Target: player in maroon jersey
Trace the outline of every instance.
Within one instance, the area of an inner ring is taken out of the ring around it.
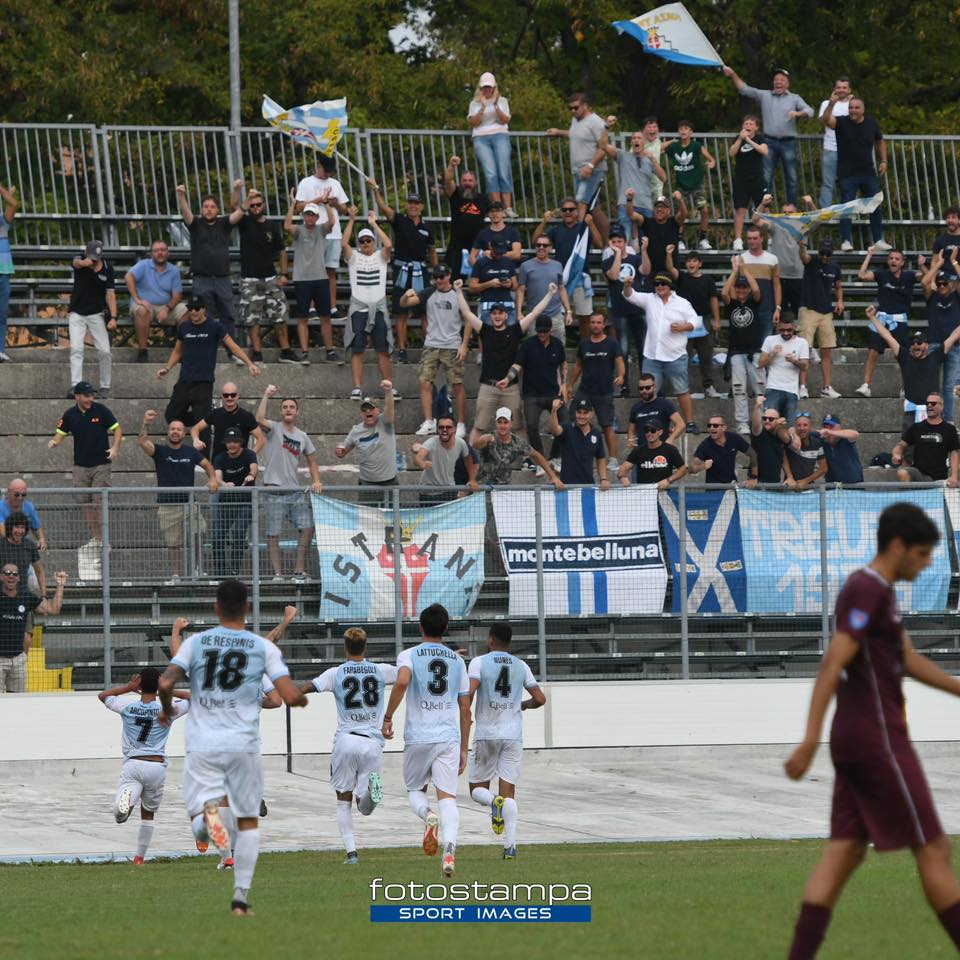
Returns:
[[[807,880],[789,959],[802,960],[814,957],[825,934],[833,908],[850,876],[862,861],[869,841],[880,852],[909,846],[913,853],[926,897],[955,945],[960,949],[960,884],[953,873],[949,841],[943,833],[921,765],[909,740],[901,686],[903,675],[960,697],[960,683],[913,648],[897,607],[894,585],[897,580],[913,581],[929,564],[940,535],[936,526],[922,510],[910,503],[897,503],[884,510],[878,521],[876,555],[869,565],[850,575],[836,601],[835,632],[821,665],[812,695],[805,737],[784,765],[788,776],[798,780],[809,767],[819,744],[824,716],[835,692],[838,698],[829,742],[836,775],[832,804],[830,840],[822,857]]]

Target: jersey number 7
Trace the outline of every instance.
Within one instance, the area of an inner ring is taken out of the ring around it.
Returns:
[[[153,718],[135,718],[134,723],[142,729],[137,738],[137,742],[144,743],[149,736],[152,729],[153,722]]]

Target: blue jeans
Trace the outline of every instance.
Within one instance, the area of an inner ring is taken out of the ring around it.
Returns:
[[[954,408],[954,387],[960,379],[960,349],[955,347],[946,355],[943,367],[943,382],[944,410],[943,415],[944,419],[952,421]]]
[[[689,384],[688,371],[689,367],[687,355],[685,351],[682,356],[671,361],[665,361],[653,359],[647,357],[643,357],[643,372],[653,375],[658,393],[664,378],[668,380],[671,387],[679,397],[689,393]]]
[[[0,274],[0,352],[5,351],[8,325],[8,313],[11,284],[11,276],[8,274]]]
[[[795,139],[779,140],[766,136],[765,141],[769,149],[763,161],[764,176],[769,189],[773,189],[775,170],[778,160],[782,166],[784,174],[786,197],[786,202],[795,205],[797,201],[797,155]]]
[[[797,394],[773,388],[766,388],[765,393],[765,408],[775,408],[786,420],[788,427],[793,425],[797,412],[798,398]]]
[[[627,215],[626,209],[627,205],[623,203],[618,205],[618,213],[617,220],[624,230],[628,244],[630,243],[633,227],[633,223]],[[635,212],[642,214],[645,218],[651,218],[653,215],[653,211],[636,205],[635,203],[634,208]]]
[[[859,191],[864,198],[873,197],[881,188],[880,178],[875,174],[866,176],[841,177],[839,182],[841,202],[847,202],[855,199]],[[881,240],[883,235],[882,205],[869,215],[869,219],[872,238],[874,242]],[[846,218],[840,221],[841,239],[847,241],[852,239],[852,219]]]
[[[508,133],[499,133],[486,136],[473,137],[474,152],[482,174],[483,187],[486,192],[513,193],[513,185],[511,167],[511,147]]]
[[[589,203],[598,187],[602,184],[605,178],[605,171],[597,170],[592,171],[591,176],[585,180],[580,177],[579,170],[574,170],[573,173],[575,185],[575,198],[577,202],[587,204]]]
[[[838,154],[836,150],[823,150],[821,168],[822,182],[819,199],[819,207],[823,208],[832,204],[834,199],[837,173]]]

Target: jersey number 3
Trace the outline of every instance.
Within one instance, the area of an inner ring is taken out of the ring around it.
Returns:
[[[204,653],[205,669],[202,687],[209,690],[216,684],[220,689],[228,691],[237,689],[244,682],[244,675],[243,671],[248,661],[247,655],[243,651],[229,650],[221,656],[220,651],[211,650]]]
[[[427,683],[427,688],[430,693],[436,696],[442,696],[447,692],[448,686],[448,664],[443,660],[439,659],[435,659],[428,664],[428,669],[433,678]]]

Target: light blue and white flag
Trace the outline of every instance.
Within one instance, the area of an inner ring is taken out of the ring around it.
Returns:
[[[548,616],[588,616],[598,614],[633,614],[662,612],[667,578],[659,536],[656,487],[619,488],[601,492],[592,486],[563,491],[539,490],[542,542],[538,551],[536,523],[537,491],[494,490],[492,500],[503,561],[509,578],[509,616],[536,616],[538,612],[538,556],[543,570],[544,613]]]
[[[618,33],[630,35],[642,45],[644,52],[684,65],[703,67],[722,67],[724,62],[682,3],[670,3],[654,9],[631,20],[617,21],[612,24]]]
[[[573,295],[574,290],[581,286],[585,286],[589,281],[589,276],[586,270],[586,266],[590,244],[590,227],[584,220],[579,223],[579,233],[575,244],[564,266],[562,277],[563,283],[569,297]],[[586,212],[591,214],[598,201],[602,188],[602,183],[597,186],[592,197],[588,203]],[[591,294],[588,289],[587,295]]]
[[[369,507],[311,494],[321,578],[321,620],[393,620],[395,615],[396,577],[399,572],[400,596],[404,619],[416,619],[425,607],[440,602],[453,618],[468,616],[484,583],[484,528],[486,516],[484,496],[470,496],[431,508],[400,510],[400,548],[394,551],[395,531],[393,511]]]
[[[870,197],[861,197],[850,201],[803,213],[777,214],[755,211],[757,218],[768,224],[785,230],[796,241],[802,240],[809,231],[823,224],[872,213],[883,202],[884,194],[880,192]]]
[[[347,123],[346,98],[327,101],[318,101],[286,110],[264,94],[261,115],[273,126],[290,136],[294,141],[317,150],[331,157]]]

